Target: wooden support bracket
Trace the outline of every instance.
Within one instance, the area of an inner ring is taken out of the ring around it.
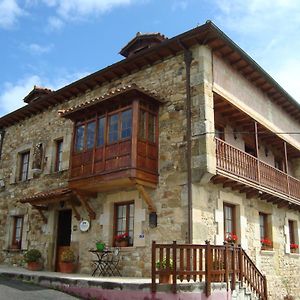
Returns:
[[[156,212],[156,208],[151,197],[150,196],[146,191],[144,187],[142,185],[135,183],[135,185],[137,189],[140,193],[142,197],[148,206],[148,211],[151,212]]]
[[[81,203],[86,209],[88,213],[90,218],[94,220],[96,218],[96,214],[95,212],[90,205],[89,205],[87,196],[83,194],[76,191],[73,191],[73,192],[79,200]]]
[[[75,215],[76,220],[80,221],[81,219],[80,215],[77,209],[72,201],[70,201],[71,206],[73,211]]]

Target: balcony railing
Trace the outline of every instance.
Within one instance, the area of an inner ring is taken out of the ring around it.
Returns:
[[[223,245],[212,245],[207,241],[205,245],[189,244],[177,244],[174,240],[173,244],[157,244],[153,240],[152,247],[152,291],[156,293],[157,287],[157,277],[165,276],[169,276],[172,284],[173,292],[177,292],[177,284],[181,282],[205,282],[205,293],[208,298],[212,292],[212,282],[226,282],[227,290],[234,290],[238,281],[241,285],[245,285],[261,300],[268,300],[267,283],[266,277],[260,272],[244,250],[239,246],[227,244]]]
[[[253,156],[243,151],[232,146],[220,139],[216,138],[216,147],[217,169],[221,170],[250,181],[261,186],[290,197],[295,198],[299,201],[300,199],[300,181],[297,179],[273,167]]]

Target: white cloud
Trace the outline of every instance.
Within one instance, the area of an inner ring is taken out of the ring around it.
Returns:
[[[49,18],[48,19],[48,23],[47,30],[51,31],[55,31],[59,30],[63,27],[64,23],[61,19],[53,16]]]
[[[46,87],[51,89],[56,90],[87,75],[87,72],[77,72],[68,74],[65,72],[57,77],[51,80],[44,79],[38,75],[33,75],[27,76],[21,79],[14,83],[10,82],[4,83],[0,90],[0,115],[3,115],[15,110],[25,105],[23,101],[24,97],[34,88],[34,85]]]
[[[50,52],[52,50],[53,46],[53,44],[43,46],[35,43],[31,43],[33,44],[26,45],[22,45],[21,48],[22,48],[28,52],[34,55],[39,55]]]
[[[18,17],[22,15],[24,13],[17,3],[16,0],[0,0],[0,27],[7,28],[9,28],[13,26],[16,22]]]
[[[175,1],[172,5],[171,9],[173,10],[171,11],[180,10],[184,10],[186,9],[188,4],[187,1],[182,0],[180,1]]]
[[[84,17],[91,14],[100,14],[108,11],[115,7],[131,4],[134,0],[84,0],[86,1],[78,0],[43,0],[44,3],[50,7],[56,7],[57,13],[65,19],[75,19]]]

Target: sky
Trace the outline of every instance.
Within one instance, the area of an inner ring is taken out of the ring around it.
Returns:
[[[296,100],[300,102],[299,74],[300,62],[300,37],[300,0],[133,0],[0,0],[0,117],[24,105],[23,98],[32,90],[34,85],[42,86],[56,90],[76,80],[123,59],[118,52],[139,32],[160,32],[170,38],[211,20],[257,62],[263,68]]]

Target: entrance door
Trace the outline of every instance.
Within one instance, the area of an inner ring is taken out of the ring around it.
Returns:
[[[71,237],[71,226],[72,214],[72,210],[62,210],[60,211],[59,212],[58,218],[57,237],[57,241],[56,262],[56,271],[60,271],[59,266],[60,256],[63,250],[67,249],[70,247]]]

